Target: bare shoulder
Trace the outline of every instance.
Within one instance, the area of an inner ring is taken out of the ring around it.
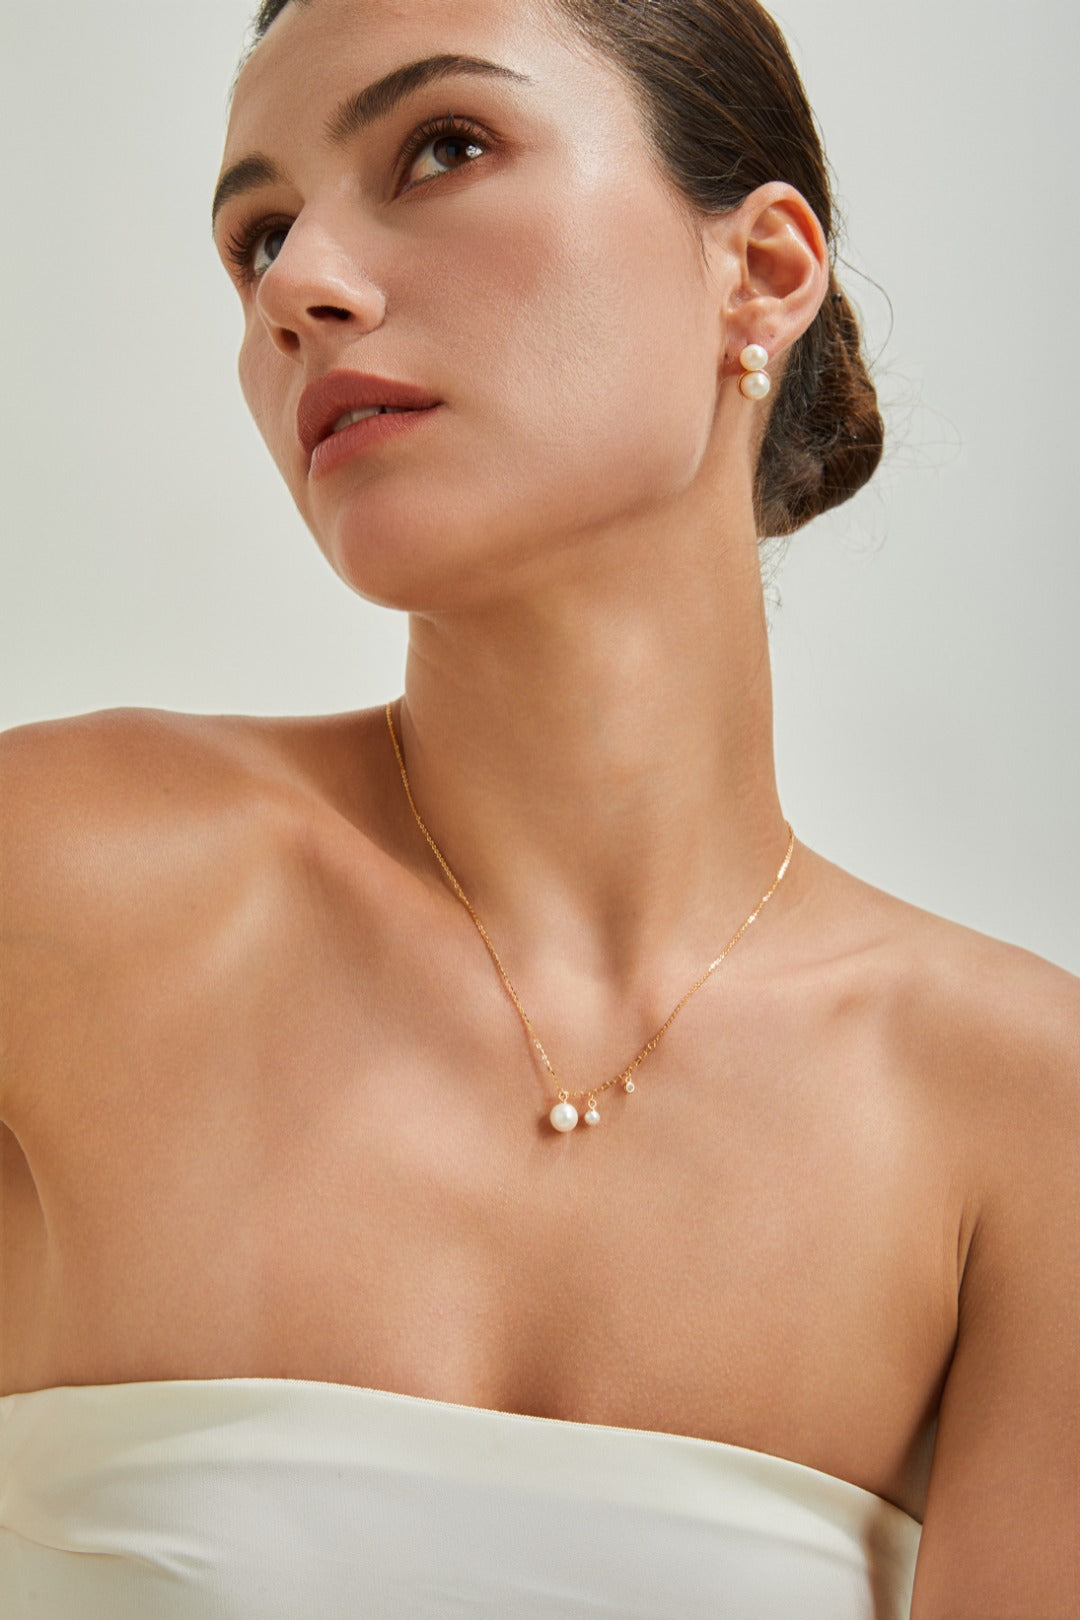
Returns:
[[[989,1103],[995,1090],[1015,1101],[1019,1090],[1028,1088],[1044,1095],[1046,1108],[1076,1106],[1077,1058],[1080,1051],[1080,977],[1029,950],[951,920],[893,896],[809,852],[820,877],[820,920],[847,949],[857,981],[887,987],[891,1017],[906,1048],[936,1071],[970,1088],[968,1101]]]
[[[258,757],[242,721],[148,710],[118,709],[19,727],[0,735],[0,863],[5,895],[4,927],[6,935],[61,925],[77,929],[81,906],[98,904],[143,889],[169,873],[197,839],[203,857],[211,850],[237,830],[222,813],[225,807],[251,808],[257,801]]]
[[[825,941],[841,1005],[871,1011],[887,1057],[911,1077],[926,1107],[928,1125],[952,1151],[966,1209],[964,1250],[983,1216],[994,1210],[1003,1218],[1018,1207],[1017,1190],[1024,1178],[1044,1172],[1061,1180],[1080,1168],[1080,978],[1036,953],[922,909],[857,878],[810,851],[806,926]]]
[[[145,709],[118,709],[15,728],[0,735],[0,977],[6,988],[0,1003],[0,1097],[6,1107],[29,1042],[24,1031],[43,1029],[48,1007],[86,1007],[105,973],[121,974],[144,960],[174,958],[184,945],[264,894],[335,792],[331,742],[342,733],[342,723],[181,714]]]
[[[844,877],[837,891],[864,916],[864,964],[887,986],[893,1035],[920,1082],[957,1173],[965,1214],[957,1271],[957,1335],[941,1401],[911,1612],[913,1620],[1022,1620],[1080,1615],[1080,1546],[1074,1533],[1080,1510],[1080,1299],[1075,1282],[1080,1272],[1080,978],[1030,951],[937,916]]]
[[[926,913],[914,921],[907,954],[913,989],[904,1000],[908,1047],[918,1051],[927,1073],[939,1075],[954,1091],[955,1114],[971,1152],[973,1214],[971,1254],[1010,1224],[1015,1229],[1030,1220],[1032,1184],[1055,1188],[1062,1199],[1073,1199],[1080,1184],[1080,978],[1032,951]]]
[[[362,810],[365,784],[364,754],[374,711],[329,717],[266,718],[240,715],[199,715],[126,707],[27,725],[0,733],[0,867],[10,899],[32,906],[38,893],[55,904],[66,885],[84,896],[100,882],[104,893],[118,893],[155,875],[165,876],[189,852],[202,861],[218,852],[231,855],[245,842],[284,817],[352,801]],[[120,849],[140,856],[136,862],[118,860]]]

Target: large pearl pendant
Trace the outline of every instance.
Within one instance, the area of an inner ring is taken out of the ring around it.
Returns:
[[[552,1109],[549,1116],[550,1122],[557,1131],[565,1133],[571,1131],[577,1126],[579,1118],[578,1112],[574,1106],[568,1102],[559,1102]]]

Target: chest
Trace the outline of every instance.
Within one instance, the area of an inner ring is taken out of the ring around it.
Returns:
[[[633,1097],[613,1087],[601,1097],[601,1124],[560,1136],[547,1123],[552,1091],[484,979],[387,979],[349,1012],[327,964],[319,977],[299,972],[256,999],[212,991],[175,1018],[168,1004],[111,1029],[106,1067],[89,1052],[81,1087],[68,1089],[63,1128],[40,1117],[18,1139],[5,1132],[5,1390],[59,1384],[246,1375],[312,1378],[588,1422],[698,1435],[782,1455],[866,1486],[922,1517],[930,1430],[955,1331],[956,1201],[938,1131],[918,1085],[867,1026],[760,1004],[712,1017],[707,1006],[641,1067]]]

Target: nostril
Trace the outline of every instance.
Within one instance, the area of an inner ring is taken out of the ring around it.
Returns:
[[[343,309],[333,306],[316,306],[309,312],[314,316],[329,315],[343,321],[349,319],[349,312]]]

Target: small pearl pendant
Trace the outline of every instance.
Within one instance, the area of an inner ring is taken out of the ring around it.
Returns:
[[[584,1122],[588,1125],[592,1126],[600,1123],[600,1114],[593,1105],[584,1115]]]

